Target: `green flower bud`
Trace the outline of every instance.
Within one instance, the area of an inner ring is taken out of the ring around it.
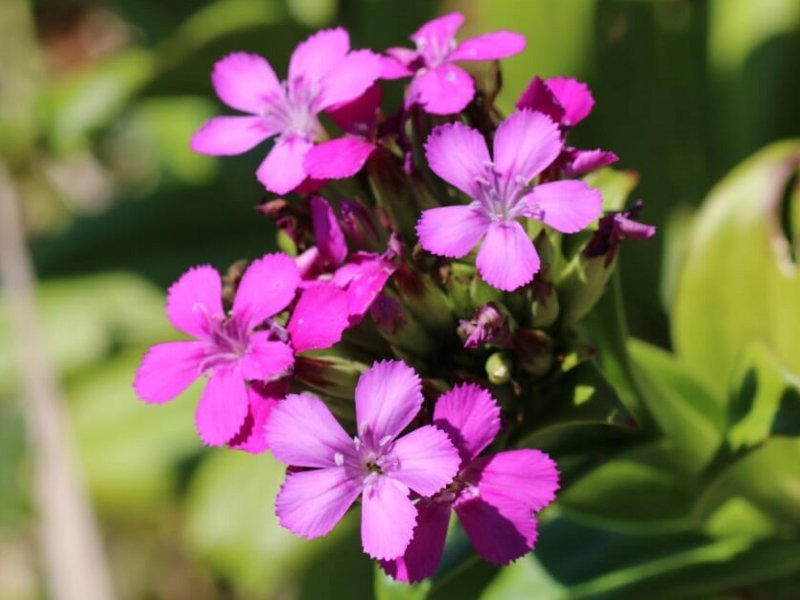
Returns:
[[[509,356],[504,352],[496,352],[489,357],[486,362],[485,368],[489,381],[495,385],[499,385],[507,383],[511,380],[512,366],[512,362]]]
[[[390,343],[393,348],[408,352],[419,357],[429,357],[434,348],[434,344],[427,332],[400,302],[395,298],[383,292],[373,303],[370,313],[378,331],[384,339]]]
[[[429,275],[415,272],[407,268],[399,267],[395,274],[394,281],[404,304],[426,329],[437,332],[450,332],[455,329],[456,323],[452,305],[448,297]]]
[[[614,269],[615,259],[606,265],[606,257],[589,258],[582,253],[573,259],[565,269],[561,279],[557,286],[560,297],[562,319],[565,325],[570,326],[579,321],[588,314],[598,301],[604,292],[607,283]]]
[[[554,363],[554,346],[552,338],[545,332],[539,329],[525,329],[517,332],[514,337],[514,341],[517,358],[521,367],[527,372],[536,376],[541,376],[547,373],[552,367]]]
[[[550,283],[542,282],[539,284],[534,280],[534,300],[531,306],[531,324],[536,328],[547,328],[553,325],[558,318],[560,309],[558,294]]]
[[[336,355],[334,351],[311,352],[297,357],[294,368],[294,375],[296,380],[311,389],[333,397],[352,401],[355,388],[359,378],[368,368],[366,364]]]

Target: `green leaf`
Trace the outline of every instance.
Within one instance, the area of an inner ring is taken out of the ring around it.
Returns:
[[[431,586],[431,580],[426,580],[416,584],[407,584],[396,581],[384,573],[384,572],[377,563],[374,568],[375,588],[375,596],[376,600],[422,600],[426,597]]]
[[[755,340],[745,351],[733,380],[730,405],[731,426],[727,436],[728,445],[734,451],[753,446],[766,440],[776,428],[797,434],[797,423],[792,427],[793,393],[795,404],[800,390],[800,381],[780,365],[780,361],[765,344]]]
[[[639,386],[642,391],[642,400],[659,430],[672,448],[672,462],[683,469],[688,474],[698,474],[709,464],[721,446],[726,420],[721,404],[688,369],[672,355],[643,341],[632,339],[627,343]]]
[[[83,471],[93,497],[106,513],[128,517],[134,515],[147,517],[174,498],[177,490],[179,466],[202,448],[194,427],[194,410],[202,383],[198,383],[173,402],[160,405],[148,405],[136,397],[131,384],[143,352],[136,350],[82,370],[69,379],[66,390],[70,403],[70,412]]]
[[[480,596],[480,600],[529,600],[534,593],[536,600],[566,600],[570,598],[568,589],[552,577],[544,568],[533,553],[502,569]]]
[[[673,449],[668,441],[664,440],[621,453],[594,469],[559,494],[558,505],[568,515],[574,515],[610,529],[625,531],[650,531],[684,528],[690,525],[691,510],[698,491],[697,483],[673,466]]]
[[[695,512],[700,519],[711,519],[732,498],[741,498],[772,521],[775,530],[784,535],[796,534],[800,529],[800,448],[800,439],[775,437],[743,456],[716,476],[696,503]]]
[[[602,195],[604,211],[620,211],[625,208],[629,196],[640,180],[637,172],[631,171],[622,171],[611,168],[604,168],[587,175],[584,179],[589,186],[599,189]]]
[[[678,279],[676,299],[672,316],[672,333],[678,355],[718,394],[724,394],[738,357],[751,340],[759,339],[775,353],[791,372],[800,374],[800,347],[797,343],[797,333],[800,329],[800,280],[780,225],[781,205],[784,189],[796,169],[800,155],[800,141],[777,143],[758,153],[733,171],[713,189],[698,215],[685,253],[686,261]],[[791,201],[797,204],[800,200],[796,194]]]

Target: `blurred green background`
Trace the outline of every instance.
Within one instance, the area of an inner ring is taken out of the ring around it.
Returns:
[[[507,111],[533,76],[571,75],[589,83],[598,104],[570,140],[578,147],[611,149],[621,157],[617,167],[640,174],[634,196],[646,202],[642,220],[659,226],[659,236],[622,252],[622,287],[632,335],[671,349],[670,320],[681,253],[693,214],[715,182],[746,157],[770,142],[800,135],[796,76],[800,73],[800,3],[796,0],[467,0],[448,2],[417,0],[1,0],[0,5],[0,156],[22,197],[27,236],[39,279],[40,316],[68,405],[69,426],[80,455],[80,466],[98,514],[117,590],[121,598],[373,598],[373,565],[361,555],[352,519],[328,539],[307,544],[278,528],[271,503],[284,472],[267,457],[203,449],[194,431],[192,393],[160,408],[144,406],[129,387],[139,358],[148,345],[172,336],[163,313],[164,289],[190,265],[208,262],[222,269],[237,259],[259,256],[274,246],[272,225],[252,209],[266,195],[253,175],[264,151],[218,160],[190,152],[188,138],[209,117],[223,111],[208,82],[213,62],[233,49],[261,53],[283,74],[293,47],[314,29],[340,23],[349,30],[355,47],[383,48],[409,44],[408,35],[430,17],[455,8],[468,16],[461,37],[507,27],[528,37],[526,52],[504,62],[501,107]],[[42,597],[44,584],[32,534],[35,523],[20,390],[6,311],[0,309],[0,600]],[[597,575],[616,566],[603,545],[581,549]],[[518,594],[497,579],[486,593],[502,599]],[[443,587],[442,597],[471,597],[472,591]],[[475,576],[489,582],[496,571],[486,565]],[[392,586],[381,590],[384,598],[406,597]],[[652,547],[666,548],[677,541],[652,539]],[[749,298],[753,311],[759,311],[759,289]],[[523,576],[545,587],[545,578],[525,572]]]

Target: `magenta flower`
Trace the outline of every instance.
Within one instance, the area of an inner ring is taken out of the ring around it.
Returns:
[[[392,48],[388,50],[382,77],[388,79],[413,76],[408,91],[406,105],[420,104],[426,112],[434,114],[452,114],[462,111],[474,96],[475,88],[472,77],[465,71],[453,63],[460,61],[496,60],[514,55],[522,51],[526,44],[524,36],[510,31],[500,31],[475,37],[458,43],[453,37],[464,21],[463,14],[453,12],[426,23],[410,38],[416,43],[416,51],[405,48]]]
[[[381,71],[382,59],[370,51],[351,51],[348,33],[343,28],[319,31],[297,46],[290,60],[288,79],[281,83],[267,60],[259,56],[240,52],[231,54],[216,63],[212,75],[212,83],[220,99],[230,107],[249,114],[245,116],[224,116],[211,119],[194,136],[191,143],[192,150],[211,155],[235,155],[248,151],[266,139],[277,135],[278,139],[257,171],[257,176],[267,189],[280,195],[294,189],[306,179],[307,173],[304,167],[305,156],[315,143],[325,138],[326,134],[318,118],[320,112],[356,98],[374,83]]]
[[[310,249],[298,258],[304,279],[311,278],[324,281],[329,281],[346,292],[350,324],[354,325],[361,321],[396,269],[389,252],[382,254],[370,252],[357,252],[350,254],[343,231],[330,204],[322,197],[313,197],[310,203],[312,225],[317,246]]]
[[[416,226],[420,242],[425,249],[435,254],[453,258],[462,258],[483,239],[475,264],[481,275],[490,285],[502,290],[511,291],[529,282],[540,268],[540,261],[532,242],[517,219],[523,217],[534,218],[561,232],[574,233],[586,227],[600,215],[602,205],[601,194],[581,181],[570,180],[551,182],[530,188],[528,184],[560,155],[562,144],[558,127],[544,114],[522,109],[513,114],[499,125],[494,138],[494,161],[490,156],[485,140],[479,132],[460,123],[438,126],[428,138],[426,149],[429,166],[438,175],[474,200],[468,205],[449,206],[425,210]]]
[[[433,426],[423,426],[401,437],[400,433],[410,424],[420,409],[423,401],[420,381],[413,369],[398,361],[377,362],[361,376],[355,391],[357,437],[351,438],[339,424],[322,401],[310,394],[290,395],[274,409],[266,428],[267,443],[277,459],[292,467],[276,499],[276,512],[281,524],[295,534],[311,539],[329,533],[358,497],[362,496],[362,517],[361,532],[364,551],[376,559],[392,559],[402,555],[412,538],[417,512],[410,497],[412,491],[422,496],[435,494],[451,481],[458,468],[459,456],[447,434]]]
[[[457,448],[462,462],[460,471],[453,482],[443,491],[432,497],[420,500],[417,505],[418,516],[413,538],[403,556],[389,561],[381,561],[382,568],[392,577],[405,582],[413,582],[432,576],[436,571],[443,551],[451,510],[455,511],[477,553],[489,562],[504,565],[520,557],[533,548],[537,535],[535,514],[553,501],[558,485],[559,475],[555,464],[544,452],[528,449],[512,450],[476,458],[494,439],[500,430],[499,406],[488,392],[473,384],[464,384],[440,396],[434,411],[434,424],[448,433]]]
[[[146,353],[136,374],[134,387],[138,395],[148,403],[163,403],[177,396],[203,374],[209,377],[196,411],[196,425],[201,438],[207,445],[222,445],[231,442],[246,449],[256,448],[246,441],[248,425],[263,422],[275,401],[274,389],[264,395],[245,382],[269,382],[287,375],[293,366],[295,353],[329,346],[337,342],[348,325],[347,300],[345,293],[332,284],[318,284],[305,291],[298,302],[287,327],[283,328],[271,318],[286,308],[294,299],[300,280],[294,261],[284,254],[269,254],[251,263],[241,279],[230,314],[224,312],[221,296],[222,283],[218,271],[207,265],[191,268],[168,290],[167,315],[173,326],[196,339],[156,344]]]
[[[549,78],[545,81],[536,76],[520,97],[516,104],[518,109],[526,108],[544,113],[560,125],[564,135],[589,115],[594,105],[594,99],[587,85],[575,79],[560,77]],[[570,177],[582,174],[612,164],[619,158],[612,152],[599,149],[583,150],[565,146],[561,154],[556,161],[556,165],[563,170],[565,175]]]

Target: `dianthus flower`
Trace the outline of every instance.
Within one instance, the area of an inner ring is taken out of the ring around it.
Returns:
[[[561,232],[574,233],[586,227],[600,215],[602,204],[600,192],[577,180],[555,181],[530,188],[529,183],[556,159],[563,147],[558,127],[544,114],[524,109],[513,114],[499,125],[494,137],[494,160],[490,156],[484,137],[477,131],[459,122],[437,127],[428,138],[426,149],[429,166],[438,175],[473,199],[470,204],[435,208],[424,211],[417,225],[420,242],[425,249],[435,254],[453,258],[462,258],[483,239],[475,264],[483,279],[498,289],[511,291],[529,282],[540,268],[540,261],[532,242],[517,219],[523,217],[536,219]]]
[[[450,114],[457,113],[464,109],[475,94],[475,87],[472,77],[454,63],[460,61],[496,60],[514,55],[522,51],[526,43],[524,36],[510,31],[500,31],[479,36],[460,42],[455,41],[455,34],[464,22],[463,14],[453,12],[426,23],[410,37],[417,49],[391,48],[386,51],[389,56],[385,63],[382,77],[388,79],[412,76],[406,99],[406,105],[419,104],[427,112],[433,114]]]
[[[544,113],[559,124],[565,140],[568,132],[589,115],[594,105],[594,99],[587,85],[575,79],[562,77],[555,77],[544,80],[536,76],[520,97],[516,104],[517,109],[529,109]],[[581,150],[566,145],[555,163],[569,177],[579,175],[611,164],[619,160],[615,153],[601,149]]]
[[[248,420],[263,421],[270,405],[275,402],[273,393],[264,397],[245,382],[269,382],[287,375],[293,366],[295,353],[328,346],[338,341],[347,325],[347,296],[333,284],[317,284],[302,294],[285,329],[270,317],[284,310],[294,299],[301,279],[294,261],[284,254],[269,254],[252,263],[242,276],[229,315],[224,312],[221,295],[222,285],[219,273],[208,265],[191,268],[169,289],[166,312],[172,326],[196,339],[156,344],[146,353],[136,374],[134,387],[138,395],[148,403],[162,403],[173,399],[203,374],[209,377],[196,411],[196,425],[201,438],[207,445],[223,445],[239,437]]]
[[[280,82],[268,61],[257,55],[240,52],[231,54],[216,63],[212,75],[212,83],[219,98],[230,107],[248,114],[248,116],[224,116],[211,119],[193,137],[191,147],[196,151],[213,155],[235,155],[248,151],[266,139],[277,135],[278,139],[257,171],[257,177],[269,191],[280,194],[293,190],[307,178],[304,166],[305,156],[315,143],[327,138],[318,116],[322,111],[355,99],[374,83],[380,74],[382,62],[379,56],[367,50],[351,51],[348,33],[342,28],[319,31],[299,45],[291,56],[287,81]]]
[[[404,582],[418,581],[434,574],[440,561],[450,518],[451,510],[455,511],[475,549],[481,557],[495,564],[507,564],[531,550],[537,538],[537,525],[534,514],[553,501],[558,485],[559,474],[555,464],[545,453],[531,449],[511,450],[476,458],[494,439],[500,430],[500,408],[488,392],[473,384],[464,384],[440,396],[434,410],[434,424],[448,433],[458,450],[461,460],[461,468],[454,481],[435,496],[421,499],[416,505],[418,516],[413,538],[403,556],[389,561],[381,561],[382,568],[393,577]]]
[[[357,435],[352,439],[339,424],[322,401],[311,394],[290,395],[274,409],[266,427],[267,442],[276,458],[292,467],[276,499],[276,512],[281,524],[295,534],[311,539],[329,533],[358,497],[362,497],[361,535],[364,551],[375,559],[392,559],[402,555],[412,538],[417,512],[409,494],[413,491],[421,496],[432,496],[452,480],[458,468],[459,456],[448,435],[434,426],[424,426],[400,436],[419,411],[423,401],[419,377],[410,367],[399,361],[377,362],[362,375],[355,390]]]

